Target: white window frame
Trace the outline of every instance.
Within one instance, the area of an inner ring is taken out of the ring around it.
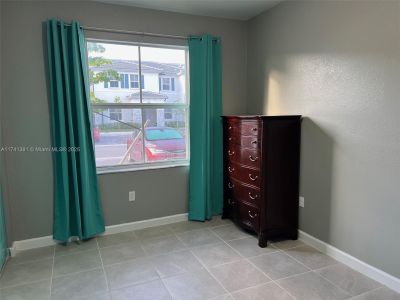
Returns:
[[[107,43],[136,46],[139,47],[147,47],[175,49],[185,50],[185,64],[186,68],[185,73],[186,91],[185,93],[186,103],[143,103],[141,83],[141,62],[140,49],[139,52],[139,73],[127,73],[130,74],[135,74],[139,76],[139,88],[133,88],[140,91],[140,103],[112,103],[91,105],[91,107],[100,108],[120,108],[141,109],[142,115],[143,117],[143,110],[147,108],[151,108],[155,109],[159,108],[176,109],[186,109],[186,118],[185,122],[186,126],[186,159],[179,159],[173,160],[152,162],[136,163],[121,165],[106,166],[96,167],[97,171],[97,174],[103,174],[136,171],[168,168],[177,167],[185,167],[189,166],[190,158],[190,96],[189,63],[188,46],[169,44],[147,43],[124,41],[109,40],[94,38],[86,38],[86,45],[88,42]],[[145,143],[143,143],[143,154],[145,158]],[[109,88],[113,89],[117,89],[113,87],[109,83]],[[118,88],[120,87],[120,81],[118,81]],[[131,82],[129,77],[129,89]],[[142,127],[144,126],[142,116]],[[87,71],[89,73],[89,65]],[[172,76],[164,76],[170,78]]]
[[[175,77],[169,76],[160,76],[161,82],[161,91],[176,92],[176,85],[177,81]],[[169,88],[168,89],[164,89],[164,85],[163,81],[164,79],[168,79],[168,84]],[[174,90],[172,90],[172,79],[174,79]]]
[[[113,80],[109,80],[108,83],[109,89],[119,89],[120,87],[120,81],[118,80],[111,79]],[[117,86],[115,87],[111,86],[111,82],[115,82],[113,81],[117,82]]]
[[[169,108],[165,108],[164,110],[164,119],[167,120],[172,120],[173,118],[173,111],[170,109]],[[166,118],[165,116],[166,114],[170,114],[171,116],[171,118]],[[165,110],[168,110],[167,113]]]
[[[110,119],[114,121],[114,120],[119,121],[122,119],[122,110],[119,108],[109,108],[109,115]],[[114,118],[113,119],[112,114],[118,114],[118,118]]]
[[[139,90],[140,88],[140,83],[139,74],[135,73],[130,73],[129,76],[129,88],[135,90]],[[131,76],[137,76],[137,81],[135,80],[131,80]],[[137,87],[132,87],[132,83],[137,83]]]

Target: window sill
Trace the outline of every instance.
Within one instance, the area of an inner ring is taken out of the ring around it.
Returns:
[[[190,161],[187,160],[183,161],[177,161],[165,163],[161,163],[134,165],[119,166],[101,167],[97,168],[97,175],[109,174],[114,173],[120,173],[129,172],[142,171],[151,170],[162,169],[180,167],[187,167],[189,166],[189,162]]]

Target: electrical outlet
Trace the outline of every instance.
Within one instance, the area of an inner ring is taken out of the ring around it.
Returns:
[[[304,207],[305,205],[305,201],[304,197],[300,196],[299,199],[299,205],[300,207]]]
[[[135,191],[130,191],[129,194],[129,200],[130,202],[135,201]]]

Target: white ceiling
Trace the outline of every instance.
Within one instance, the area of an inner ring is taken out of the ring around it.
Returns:
[[[283,0],[94,0],[96,1],[145,8],[167,11],[191,14],[196,15],[218,17],[241,20],[247,20],[259,14]]]

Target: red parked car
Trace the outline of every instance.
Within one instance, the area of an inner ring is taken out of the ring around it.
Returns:
[[[94,127],[93,130],[93,138],[95,142],[99,142],[100,140],[100,129],[98,127]]]
[[[186,143],[185,139],[180,132],[173,128],[167,127],[147,127],[145,130],[145,149],[147,161],[158,161],[174,159],[182,159],[186,158]],[[142,141],[141,137],[136,140],[134,145],[131,147],[130,156],[130,161],[142,161]],[[129,148],[133,141],[133,139],[128,139],[127,146]]]

